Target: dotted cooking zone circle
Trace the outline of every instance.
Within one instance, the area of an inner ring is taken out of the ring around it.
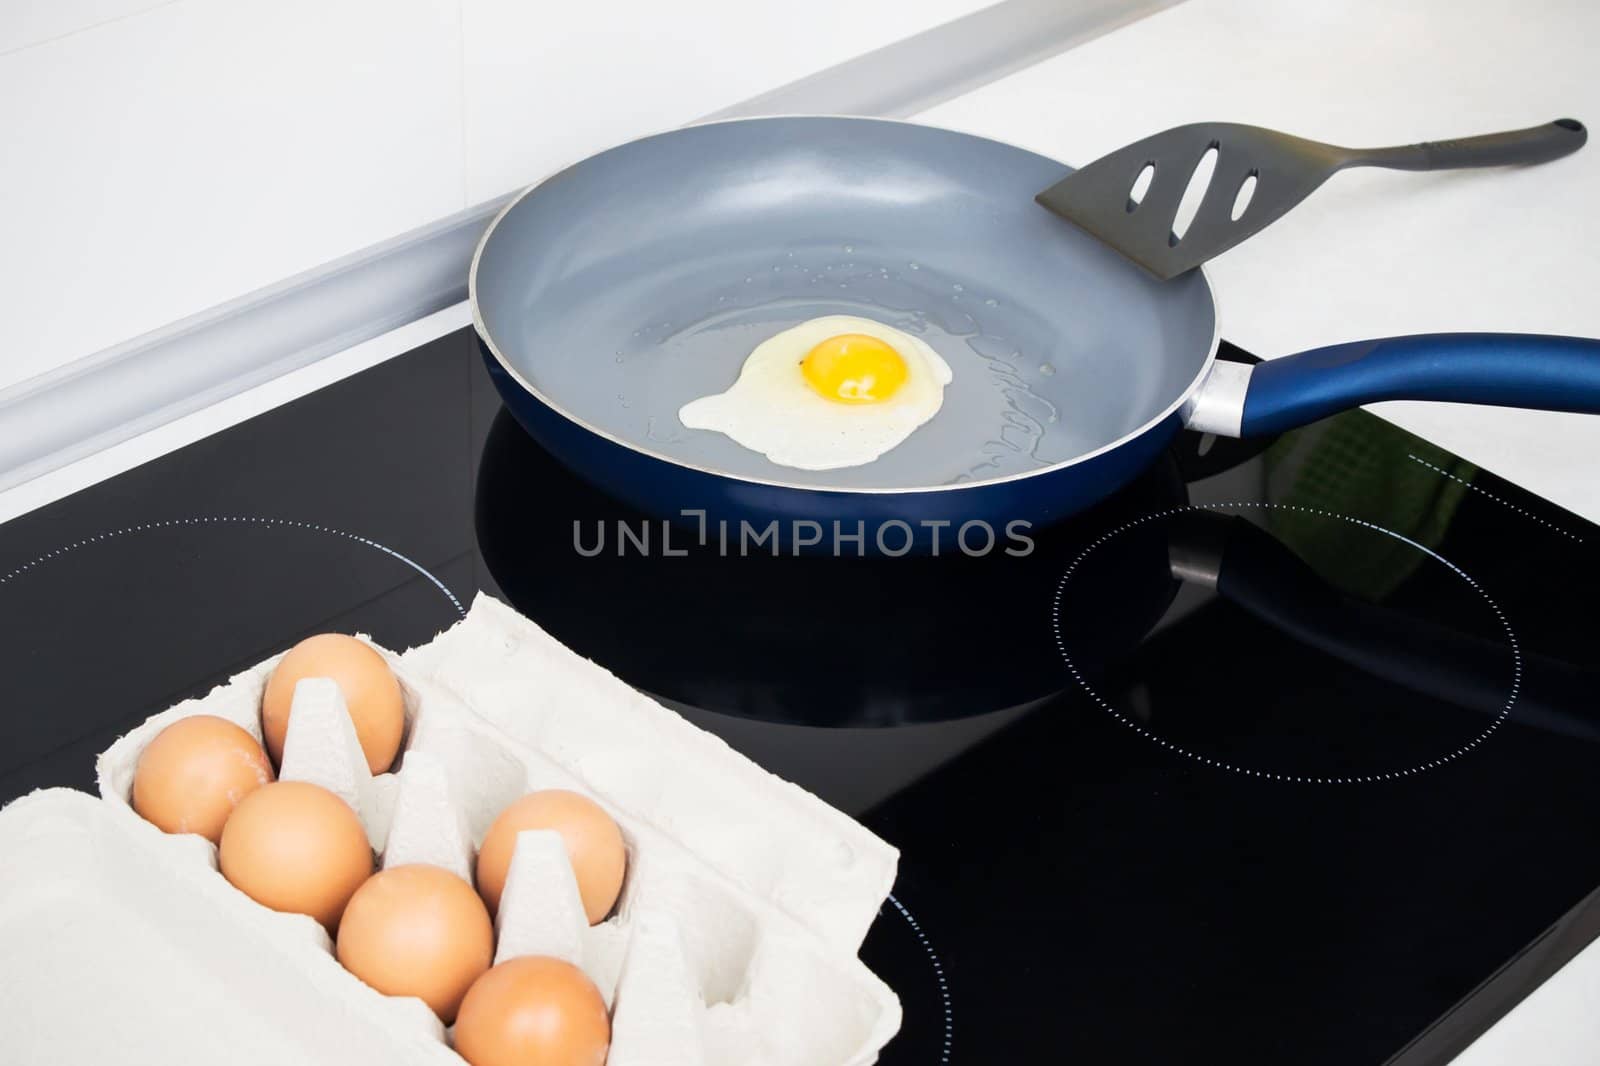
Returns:
[[[933,944],[928,943],[928,935],[922,932],[922,927],[892,891],[887,898],[917,938],[917,942],[928,955],[928,960],[933,966],[933,977],[939,984],[939,1002],[944,1008],[944,1041],[939,1047],[939,1064],[950,1063],[950,1046],[955,1042],[955,1013],[950,1010],[950,985],[944,976],[944,964],[939,963],[939,952],[934,951]]]
[[[0,586],[41,565],[75,550],[120,537],[159,529],[185,526],[242,524],[291,528],[344,538],[381,552],[407,565],[437,588],[462,618],[467,613],[460,601],[440,579],[414,560],[374,540],[342,530],[318,524],[285,519],[250,516],[208,516],[165,520],[132,525],[81,539],[31,560],[0,577]]]
[[[1583,543],[1584,538],[1531,513],[1525,509],[1486,490],[1481,487],[1413,454],[1408,453],[1407,458],[1425,468],[1463,486],[1467,489],[1488,499],[1576,543]]]
[[[917,920],[898,898],[891,893],[887,896],[887,900],[905,920],[930,960],[937,983],[943,1011],[943,1035],[940,1058],[941,1065],[950,1063],[953,1040],[953,1013],[947,979],[939,958]]]
[[[1100,708],[1143,737],[1176,754],[1211,767],[1261,779],[1308,784],[1352,784],[1391,781],[1422,774],[1464,756],[1493,735],[1509,715],[1518,698],[1522,676],[1522,657],[1516,636],[1500,607],[1469,574],[1431,549],[1399,533],[1357,518],[1312,507],[1255,501],[1188,505],[1154,512],[1105,532],[1081,551],[1064,572],[1053,595],[1052,624],[1056,646],[1074,680]],[[1067,650],[1061,627],[1062,597],[1074,573],[1097,548],[1120,534],[1141,525],[1187,512],[1206,511],[1225,513],[1230,509],[1287,510],[1345,522],[1385,535],[1414,548],[1449,568],[1472,588],[1490,608],[1506,636],[1512,656],[1512,674],[1510,690],[1504,705],[1481,732],[1450,752],[1405,769],[1347,776],[1327,776],[1283,774],[1239,765],[1207,756],[1160,737],[1107,701],[1081,673]]]

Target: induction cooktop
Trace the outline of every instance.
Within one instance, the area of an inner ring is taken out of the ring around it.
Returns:
[[[902,850],[899,878],[861,954],[904,1000],[905,1026],[881,1057],[888,1064],[1091,1061],[1443,1064],[1600,932],[1600,707],[1595,704],[1599,529],[1361,411],[1258,443],[1190,437],[1096,510],[1033,536],[1030,553],[886,559],[727,555],[685,536],[671,555],[635,547],[646,520],[565,471],[504,413],[464,330],[0,526],[0,663],[8,693],[0,720],[0,801],[52,784],[93,790],[93,756],[135,723],[316,631],[362,631],[394,649],[419,644],[453,623],[480,588],[510,602],[561,640],[773,770],[849,812]]]

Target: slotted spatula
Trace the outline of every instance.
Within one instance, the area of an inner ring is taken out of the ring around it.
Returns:
[[[1354,149],[1321,143],[1258,127],[1228,123],[1198,123],[1166,130],[1114,152],[1078,170],[1035,197],[1041,205],[1082,228],[1163,281],[1216,257],[1275,221],[1340,170],[1357,166],[1419,171],[1540,163],[1568,155],[1586,143],[1586,128],[1576,120],[1563,118],[1542,126],[1474,137],[1388,148]],[[1203,158],[1215,149],[1215,169],[1187,229],[1174,228],[1180,203]]]

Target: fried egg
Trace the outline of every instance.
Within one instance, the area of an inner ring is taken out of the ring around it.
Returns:
[[[836,315],[812,319],[777,334],[757,346],[746,359],[737,380],[727,391],[695,399],[681,408],[678,418],[686,428],[718,431],[780,465],[811,471],[866,465],[900,444],[942,408],[944,387],[953,379],[951,368],[927,342],[879,322],[855,316]]]

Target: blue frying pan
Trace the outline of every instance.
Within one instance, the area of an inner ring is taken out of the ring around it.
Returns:
[[[486,364],[509,410],[548,450],[589,480],[649,513],[699,523],[740,523],[806,542],[817,528],[867,529],[866,545],[892,551],[980,522],[1001,537],[1010,523],[1044,524],[1090,506],[1132,478],[1184,427],[1229,436],[1276,433],[1356,405],[1401,398],[1600,412],[1600,341],[1540,335],[1444,334],[1363,341],[1300,353],[1252,367],[1216,360],[1219,322],[1203,270],[1159,283],[1035,203],[1033,196],[1071,170],[1057,161],[996,141],[916,124],[859,118],[783,117],[709,123],[635,140],[579,162],[521,194],[488,228],[471,266],[470,301]],[[940,412],[896,448],[864,466],[813,472],[779,466],[717,432],[683,428],[676,413],[688,400],[727,389],[756,344],[795,323],[826,314],[862,315],[922,336],[955,370]]]

